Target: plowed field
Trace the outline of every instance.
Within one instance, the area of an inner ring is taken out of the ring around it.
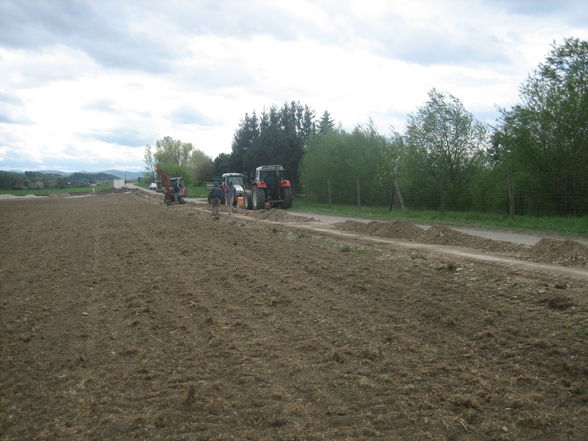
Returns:
[[[440,253],[342,237],[246,218],[223,216],[219,222],[190,204],[169,207],[137,194],[114,194],[72,199],[0,201],[2,258],[0,265],[0,440],[574,440],[588,439],[588,278],[577,275],[534,270],[511,264],[486,263]]]

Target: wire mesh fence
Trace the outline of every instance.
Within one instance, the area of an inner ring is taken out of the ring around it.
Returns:
[[[513,216],[520,215],[547,216],[588,216],[588,177],[576,177],[557,172],[545,173],[541,176],[525,175],[514,170],[505,169],[491,172],[483,176],[477,176],[466,182],[451,182],[441,185],[433,179],[419,181],[408,178],[395,180],[384,184],[379,181],[359,178],[339,180],[325,178],[322,182],[304,186],[304,192],[312,201],[329,204],[385,206],[395,209],[414,209],[464,211],[504,214]]]

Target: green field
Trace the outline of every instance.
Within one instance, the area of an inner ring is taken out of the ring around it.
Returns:
[[[94,188],[98,191],[109,189],[113,188],[111,184],[107,184],[94,187],[78,187],[74,188],[54,189],[39,189],[17,190],[0,190],[0,194],[9,194],[19,196],[31,195],[30,194],[39,196],[53,194],[72,193],[83,193],[92,192]]]
[[[208,195],[209,191],[203,186],[191,186],[191,185],[187,187],[188,195],[188,197],[201,198],[206,198]]]
[[[294,203],[293,210],[303,212],[381,220],[405,219],[416,223],[429,224],[437,224],[495,229],[525,232],[539,232],[588,237],[588,216],[580,217],[551,217],[515,216],[514,220],[505,214],[501,214],[470,212],[442,212],[427,210],[395,210],[389,211],[387,207],[365,207],[359,208],[355,206],[333,205],[329,208],[327,204],[313,203],[305,201],[303,197],[297,197]]]

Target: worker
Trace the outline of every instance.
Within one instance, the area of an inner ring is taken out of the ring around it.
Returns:
[[[229,182],[227,193],[227,202],[230,209],[231,214],[234,213],[234,204],[236,196],[236,189],[232,182]]]
[[[209,202],[212,207],[212,215],[215,220],[218,220],[219,218],[220,202],[223,195],[223,191],[219,186],[215,184],[211,190],[208,197]]]
[[[275,182],[274,177],[275,176],[271,173],[269,173],[265,176],[264,180],[267,186],[271,188],[272,187],[273,187]]]

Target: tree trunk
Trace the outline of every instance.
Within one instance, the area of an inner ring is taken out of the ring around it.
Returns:
[[[405,210],[405,207],[402,195],[397,180],[394,180],[394,187],[400,204],[401,210]]]
[[[361,193],[360,180],[358,176],[356,179],[356,186],[357,200],[357,204],[358,208],[361,208]]]
[[[328,207],[331,208],[332,204],[332,196],[331,183],[331,179],[327,180],[328,199]]]
[[[515,213],[515,208],[514,197],[513,188],[512,169],[510,166],[508,169],[508,184],[509,206],[509,211],[510,219],[514,219]]]

